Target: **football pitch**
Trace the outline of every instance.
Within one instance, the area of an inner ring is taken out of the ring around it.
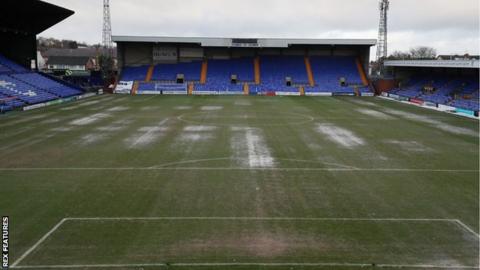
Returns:
[[[0,117],[0,214],[10,217],[10,261],[13,269],[365,269],[388,268],[417,269],[479,269],[479,121],[376,98],[226,97],[148,96],[121,96],[105,95],[78,102],[26,112],[11,113]]]

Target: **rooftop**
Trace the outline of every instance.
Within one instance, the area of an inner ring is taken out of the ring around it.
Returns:
[[[2,11],[0,18],[0,30],[10,32],[17,32],[25,34],[37,34],[42,32],[54,25],[74,14],[74,12],[70,10],[38,0],[1,0]]]
[[[384,66],[391,67],[416,67],[449,68],[467,68],[480,69],[480,60],[388,60],[384,62]]]
[[[84,65],[88,62],[90,58],[87,56],[50,56],[48,60],[48,64],[51,65],[62,65],[75,66],[79,65],[80,66]]]
[[[89,48],[68,49],[51,48],[46,51],[42,53],[43,56],[48,58],[56,56],[64,56],[83,57],[87,57],[94,58],[103,53],[103,49],[101,48],[98,49],[94,47],[87,47]],[[116,54],[116,50],[114,50],[114,57]]]
[[[201,45],[203,47],[236,47],[259,48],[287,48],[292,45],[328,45],[332,46],[337,45],[355,45],[372,46],[376,45],[376,39],[291,39],[269,38],[221,38],[199,37],[164,37],[142,36],[113,36],[112,40],[117,43],[124,42],[160,43],[188,43]]]

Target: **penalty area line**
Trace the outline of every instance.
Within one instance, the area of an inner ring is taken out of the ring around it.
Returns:
[[[457,219],[455,219],[454,222],[455,222],[464,229],[474,235],[478,238],[480,238],[480,235],[477,233],[472,229],[461,221]]]
[[[136,267],[225,267],[246,266],[259,267],[257,266],[268,267],[286,267],[290,266],[293,267],[297,266],[302,267],[355,267],[362,268],[374,266],[373,264],[353,263],[146,263],[144,264],[97,264],[75,265],[49,265],[27,266],[22,266],[10,267],[17,269],[65,269],[88,268],[122,268],[129,267],[127,268]],[[375,264],[376,268],[390,268],[394,269],[409,268],[434,269],[479,269],[479,267],[473,266],[442,266],[422,264],[413,265],[401,264]]]

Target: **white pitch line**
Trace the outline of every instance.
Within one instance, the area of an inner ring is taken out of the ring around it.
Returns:
[[[358,263],[202,263],[174,263],[170,265],[177,266],[215,266],[268,266],[272,267],[285,266],[320,266],[324,267],[328,266],[333,267],[372,267],[374,264]],[[477,269],[480,267],[470,266],[445,266],[427,265],[417,264],[419,265],[387,264],[376,264],[375,267],[382,268],[431,268],[450,269],[454,268],[467,269]]]
[[[65,221],[92,221],[103,220],[107,221],[112,220],[116,221],[123,220],[127,221],[152,220],[219,220],[221,221],[228,220],[273,221],[347,221],[370,222],[445,222],[456,223],[457,219],[441,219],[419,218],[326,218],[304,217],[210,217],[193,216],[189,217],[72,217],[64,218]]]
[[[403,168],[327,168],[294,168],[262,167],[258,168],[242,167],[62,167],[39,168],[29,167],[18,167],[16,168],[0,168],[0,171],[146,171],[179,170],[202,171],[315,171],[342,172],[442,172],[447,173],[451,172],[464,173],[480,173],[480,170],[456,169],[425,169]]]
[[[458,219],[454,220],[455,222],[467,231],[473,234],[477,237],[480,238],[480,235],[477,233],[472,229],[462,222],[459,220]]]
[[[131,142],[130,148],[134,148],[138,145],[141,144],[145,144],[145,142],[147,142],[146,144],[148,144],[157,139],[159,135],[158,134],[159,130],[157,128],[163,127],[169,120],[170,119],[166,118],[159,123],[153,128],[151,129],[146,131],[139,136],[134,138],[132,144]],[[158,135],[158,136],[157,136],[154,135]]]
[[[11,265],[11,268],[14,268],[16,266],[24,259],[35,249],[43,242],[55,231],[67,220],[65,219],[63,219],[58,223],[49,231],[39,240],[21,256]]]
[[[294,263],[156,263],[134,264],[100,264],[78,265],[48,265],[26,266],[15,266],[10,268],[19,269],[64,269],[87,268],[120,268],[151,267],[233,267],[237,266],[274,267],[286,267],[290,266],[313,267],[357,267],[361,268],[368,267],[373,267],[373,264],[353,263],[298,263],[292,262]],[[447,266],[425,265],[420,264],[414,265],[408,265],[404,264],[400,265],[392,264],[376,264],[375,267],[380,268],[408,268],[439,269],[479,269],[479,267],[473,266]]]
[[[325,165],[332,166],[336,166],[340,168],[355,169],[359,169],[356,167],[343,164],[334,163],[328,162],[324,162],[315,160],[311,160],[293,159],[279,159],[279,160],[296,162],[303,163],[323,164]]]
[[[197,163],[214,161],[218,161],[231,160],[231,158],[228,157],[224,158],[204,159],[190,160],[175,162],[167,163],[156,166],[152,166],[151,168],[162,168],[174,165],[188,164]]]
[[[274,124],[258,124],[253,126],[260,127],[284,126],[297,125],[295,126],[302,125],[315,121],[315,117],[309,115],[305,115],[298,113],[282,113],[289,115],[294,116],[292,121],[297,120],[299,121],[295,122]],[[191,115],[208,114],[210,112],[201,112],[199,113],[189,113],[178,116],[177,120],[188,123],[195,124],[205,124],[205,122],[186,119],[184,118]],[[224,126],[228,127],[237,126],[239,125],[237,124],[213,123],[208,123],[216,126]],[[272,117],[267,119],[271,120],[274,119],[285,120],[285,117]],[[217,116],[216,119],[227,118],[231,117],[225,117]],[[264,113],[256,111],[250,113]]]
[[[244,159],[242,158],[225,157],[221,158],[217,158],[190,160],[186,160],[184,161],[167,163],[156,166],[151,166],[151,168],[157,168],[170,167],[176,165],[192,164],[205,162],[218,161],[244,161]],[[323,164],[329,166],[335,166],[341,168],[351,168],[355,169],[357,167],[340,164],[325,162],[314,160],[291,159],[280,159],[280,158],[277,160],[283,161],[287,161],[304,163],[317,164]]]

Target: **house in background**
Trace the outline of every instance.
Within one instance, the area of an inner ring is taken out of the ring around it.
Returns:
[[[41,53],[42,57],[46,63],[45,67],[42,70],[45,72],[50,73],[69,70],[72,71],[99,71],[100,67],[98,61],[98,57],[103,54],[102,48],[92,47],[82,47],[77,49],[65,49],[51,48]],[[116,52],[114,49],[113,54],[114,61],[116,64]],[[88,61],[85,60],[87,57]]]
[[[46,62],[45,71],[50,72],[67,71],[65,70],[76,71],[89,71],[98,70],[97,59],[99,52],[96,48],[92,47],[90,48],[68,49],[62,49],[52,48],[42,53],[42,55]]]
[[[51,71],[60,71],[81,72],[90,71],[96,69],[96,60],[87,56],[52,56],[47,59],[46,68]]]
[[[38,67],[41,72],[55,76],[85,89],[91,89],[95,90],[104,85],[104,81],[101,69],[99,65],[99,57],[104,53],[102,47],[80,47],[76,49],[48,48],[48,50],[41,51],[37,57]],[[116,65],[116,49],[113,51],[114,65]],[[42,62],[46,64],[41,65]]]

